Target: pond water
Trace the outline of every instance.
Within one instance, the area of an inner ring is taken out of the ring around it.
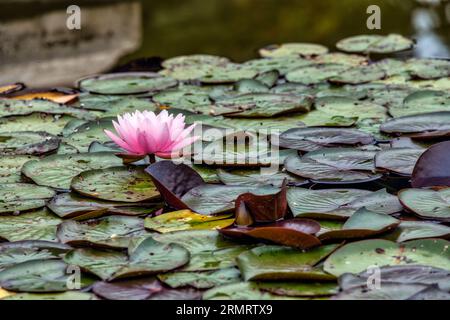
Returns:
[[[0,82],[23,81],[36,85],[68,84],[84,75],[106,71],[117,65],[142,57],[158,56],[165,58],[183,54],[204,53],[227,56],[236,61],[243,61],[256,57],[258,48],[272,43],[293,42],[312,42],[324,44],[333,49],[336,42],[345,37],[362,33],[375,34],[399,33],[416,39],[417,45],[412,54],[423,57],[450,57],[450,2],[445,0],[219,0],[110,1],[77,1],[82,10],[82,30],[68,30],[65,22],[67,18],[66,8],[72,2],[63,0],[5,0],[0,3]],[[368,5],[378,5],[381,10],[381,30],[368,30],[366,23],[369,16],[366,12]]]

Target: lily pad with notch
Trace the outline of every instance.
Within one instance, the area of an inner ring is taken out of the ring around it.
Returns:
[[[339,41],[336,45],[337,48],[342,51],[354,53],[364,53],[368,54],[370,53],[385,54],[398,52],[407,50],[411,49],[414,45],[413,41],[402,36],[397,34],[390,34],[385,36],[379,35],[360,35],[347,38]]]

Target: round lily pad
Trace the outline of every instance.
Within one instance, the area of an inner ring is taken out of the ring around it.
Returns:
[[[5,184],[0,184],[0,213],[10,213],[24,211],[39,208],[45,206],[47,200],[53,197],[55,193],[52,189],[31,184],[21,183],[7,183]]]
[[[211,66],[204,75],[198,78],[199,81],[206,84],[214,84],[229,83],[236,82],[242,79],[247,79],[255,77],[257,75],[257,71],[240,64],[228,63],[229,64]]]
[[[297,186],[302,185],[308,183],[308,181],[298,177],[290,174],[286,172],[279,171],[275,172],[265,172],[260,170],[250,169],[240,169],[227,171],[220,169],[216,172],[221,182],[227,185],[254,186],[254,187],[261,186],[268,186],[281,187],[285,179],[287,179],[287,184],[290,185]]]
[[[367,133],[355,129],[315,128],[298,128],[294,129],[291,129],[281,134],[279,138],[279,144],[281,147],[305,151],[312,151],[320,149],[324,147],[349,146],[354,146],[370,144],[374,142],[373,136]]]
[[[60,218],[49,212],[45,209],[25,213],[15,216],[0,216],[0,238],[10,241],[35,240],[56,241],[56,231],[57,227],[62,221]]]
[[[379,66],[375,65],[369,65],[367,66],[357,66],[343,71],[337,75],[330,78],[329,81],[333,83],[342,84],[361,84],[370,82],[382,79],[387,75]]]
[[[154,185],[149,175],[145,172],[143,168],[129,168],[123,166],[119,167],[113,167],[105,169],[100,169],[85,171],[72,179],[71,186],[72,190],[86,196],[103,200],[126,202],[137,202],[153,200],[159,198],[160,194]]]
[[[329,79],[342,73],[350,68],[348,65],[346,65],[327,63],[329,64],[316,64],[299,68],[291,71],[286,74],[286,79],[290,82],[298,83],[307,85],[316,84],[327,81]]]
[[[400,244],[386,240],[376,239],[372,240],[366,240],[350,243],[338,249],[325,260],[324,265],[324,270],[336,276],[340,276],[345,273],[358,273],[366,270],[370,266],[379,266],[377,267],[400,265],[423,265],[450,270],[450,253],[448,249],[450,244],[447,240],[433,239],[415,240]]]
[[[176,244],[166,244],[157,242],[150,237],[140,243],[139,246],[127,254],[117,251],[103,251],[92,249],[77,249],[68,253],[64,258],[65,262],[72,265],[76,265],[98,276],[104,280],[109,280],[121,278],[155,274],[175,269],[185,264],[189,261],[189,252],[181,246]]]
[[[63,130],[67,123],[75,118],[70,116],[64,115],[56,115],[41,113],[31,113],[33,114],[22,116],[16,116],[4,118],[0,118],[0,128],[1,132],[16,132],[20,131],[35,132],[43,131],[49,134],[55,135],[59,135]]]
[[[2,155],[0,158],[0,183],[14,183],[21,182],[21,169],[23,164],[31,160],[35,160],[38,158],[34,156],[21,155],[19,156],[10,156]]]
[[[313,64],[313,62],[309,60],[294,56],[285,56],[283,57],[276,57],[268,59],[258,59],[250,60],[242,64],[245,66],[245,67],[256,70],[260,73],[268,72],[274,70],[278,71],[282,76],[289,72],[298,68]]]
[[[99,75],[79,80],[78,85],[81,90],[99,94],[134,94],[159,91],[177,85],[177,80],[154,73],[137,72],[135,73],[119,73]]]
[[[294,56],[312,56],[324,54],[328,53],[328,49],[324,46],[316,44],[308,43],[284,43],[286,44],[274,45],[270,45],[263,48],[259,50],[259,54],[263,57],[268,58],[272,58]]]
[[[440,190],[422,189],[406,189],[400,191],[398,197],[402,204],[408,209],[422,218],[435,220],[450,221],[450,188],[445,188]]]
[[[338,245],[327,245],[312,249],[306,252],[286,247],[278,246],[266,246],[258,247],[241,254],[237,259],[239,268],[245,281],[254,280],[295,280],[299,279],[318,280],[326,280],[333,279],[333,276],[313,267],[326,257],[338,247]]]
[[[191,66],[212,65],[221,65],[229,63],[229,59],[225,57],[215,56],[216,55],[198,54],[194,54],[192,55],[187,55],[174,57],[166,60],[162,62],[162,66],[167,69],[186,66]]]
[[[110,153],[104,152],[97,153],[88,153],[61,155],[52,155],[40,160],[33,160],[26,163],[22,168],[22,173],[27,177],[34,181],[37,185],[47,186],[59,189],[69,189],[72,178],[84,171],[118,166],[122,165],[122,160]]]
[[[359,53],[375,53],[384,54],[397,52],[407,50],[413,48],[414,42],[400,35],[396,34],[390,34],[385,36],[377,35],[362,35],[350,37],[342,40],[337,43],[336,46],[338,49],[346,52]]]
[[[239,282],[240,280],[240,272],[235,268],[226,268],[212,271],[200,272],[181,272],[167,273],[158,275],[159,279],[170,287],[175,288],[190,286],[199,289],[206,289],[221,285],[225,285],[230,283]]]
[[[287,171],[305,178],[308,178],[317,183],[342,183],[346,184],[351,183],[358,183],[376,180],[382,176],[372,173],[375,168],[373,159],[376,153],[373,151],[364,151],[356,149],[336,148],[330,148],[310,152],[301,157],[297,156],[291,156],[286,159],[284,164]]]
[[[387,121],[381,125],[380,130],[387,133],[399,133],[403,134],[408,133],[419,133],[431,131],[439,131],[450,130],[450,111],[446,112],[437,112],[413,115],[402,117],[392,119]]]
[[[401,221],[398,227],[390,234],[386,236],[386,239],[393,240],[399,242],[403,242],[411,240],[419,239],[434,238],[441,238],[448,239],[450,236],[450,227],[440,224],[432,222],[420,221]]]
[[[424,114],[435,112],[443,112],[450,111],[450,94],[444,91],[428,90],[423,91],[417,91],[405,97],[403,103],[399,104],[394,104],[389,107],[389,113],[394,117],[402,117],[411,115]]]
[[[415,165],[420,156],[422,155],[425,150],[423,149],[397,148],[393,148],[380,151],[376,154],[375,159],[375,165],[378,170],[386,170],[398,174],[407,176],[411,176]]]
[[[447,77],[450,77],[450,61],[442,59],[443,60],[435,59],[424,59],[414,58],[407,61],[407,66],[412,76],[423,79],[435,79]]]
[[[57,231],[57,236],[60,242],[75,246],[91,246],[103,248],[128,248],[130,242],[134,239],[146,237],[148,234],[144,229],[144,222],[141,218],[122,216],[110,216],[88,221],[78,222],[71,220],[67,220],[60,224]]]
[[[38,132],[19,131],[15,132],[4,132],[0,133],[0,155],[42,155],[48,153],[57,149],[59,145],[59,140],[57,137],[42,131]]]
[[[62,292],[71,290],[73,272],[70,272],[69,266],[61,260],[32,260],[15,265],[6,269],[0,273],[0,286],[8,290],[23,292]],[[91,284],[93,281],[90,277],[81,276],[81,281],[80,286],[83,288]]]
[[[359,209],[364,207],[371,211],[383,214],[390,214],[398,212],[403,209],[397,197],[386,192],[386,190],[381,190],[374,192],[364,190],[352,189],[334,189],[312,190],[300,188],[290,188],[287,194],[288,204],[295,217],[302,217],[344,219],[351,216]]]

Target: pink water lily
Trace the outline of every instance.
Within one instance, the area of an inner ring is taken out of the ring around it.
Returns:
[[[199,139],[199,137],[191,137],[190,134],[196,125],[194,124],[185,129],[185,117],[179,113],[176,117],[164,110],[157,115],[153,112],[148,111],[128,113],[118,117],[118,121],[112,121],[118,136],[107,129],[104,133],[118,145],[132,155],[140,156],[145,155],[155,155],[161,158],[170,158],[184,148]]]

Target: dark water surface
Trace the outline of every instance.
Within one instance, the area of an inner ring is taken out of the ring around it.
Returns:
[[[240,0],[201,0],[127,1],[3,0],[0,4],[0,82],[21,80],[35,84],[55,84],[71,82],[81,76],[110,69],[114,66],[140,57],[159,56],[165,58],[183,54],[204,53],[227,56],[236,61],[243,61],[256,57],[258,48],[272,43],[293,42],[312,42],[324,44],[333,49],[336,42],[345,37],[362,33],[379,34],[397,33],[415,38],[418,43],[413,55],[431,57],[450,57],[450,2],[446,0]],[[80,31],[67,30],[65,23],[67,16],[66,9],[69,4],[78,4],[82,11],[82,27]],[[366,26],[368,16],[366,12],[368,5],[378,5],[381,9],[381,30],[368,30]]]

